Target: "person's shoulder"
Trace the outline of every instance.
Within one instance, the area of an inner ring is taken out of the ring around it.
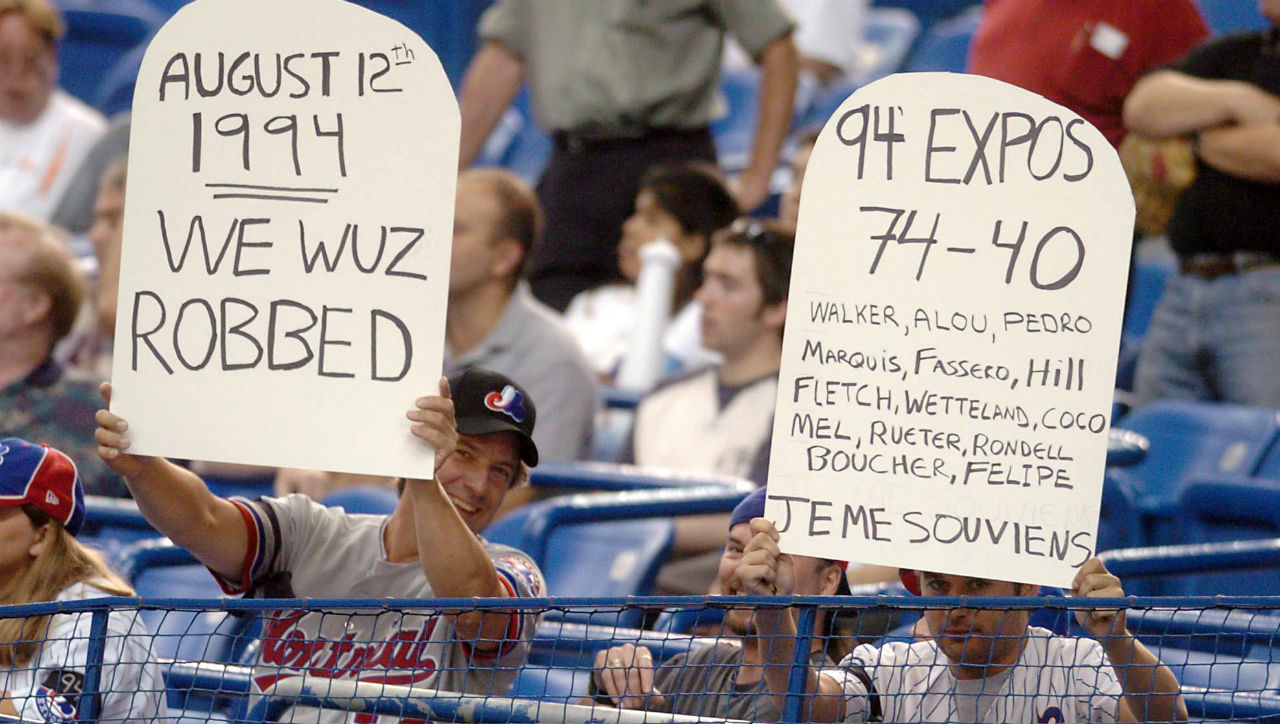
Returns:
[[[530,349],[537,348],[539,356],[545,361],[557,364],[571,364],[573,369],[579,369],[594,380],[591,369],[572,331],[560,314],[536,299],[527,290],[519,289],[511,298],[510,304],[518,305],[520,309],[518,329],[514,330],[517,343]]]
[[[718,374],[719,368],[716,364],[701,367],[681,372],[662,379],[649,391],[641,398],[641,405],[647,400],[659,398],[671,394],[685,394],[684,390],[705,382],[709,379],[714,382]]]
[[[481,538],[482,545],[500,575],[510,582],[515,590],[515,595],[521,597],[540,597],[546,594],[545,577],[533,558],[523,551],[508,545],[492,542]]]
[[[105,132],[108,125],[106,117],[98,111],[60,88],[56,88],[50,100],[49,111],[58,117],[88,131],[99,133]]]

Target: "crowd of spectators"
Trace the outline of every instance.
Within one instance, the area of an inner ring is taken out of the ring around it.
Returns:
[[[640,248],[664,240],[679,252],[664,351],[671,374],[640,398],[628,436],[611,458],[638,466],[731,475],[765,485],[801,183],[817,131],[790,128],[796,86],[803,74],[822,84],[849,72],[850,54],[824,55],[810,46],[812,8],[796,0],[801,25],[775,0],[671,2],[497,0],[479,23],[481,45],[459,89],[463,128],[453,232],[442,385],[412,405],[413,432],[438,448],[436,480],[398,481],[293,469],[275,470],[277,498],[231,502],[208,493],[194,464],[129,455],[126,422],[99,408],[110,375],[127,177],[120,137],[101,116],[56,87],[60,17],[48,0],[0,0],[0,436],[50,444],[75,460],[82,494],[133,497],[148,520],[210,568],[228,592],[331,597],[370,591],[408,597],[538,596],[544,584],[531,559],[479,537],[499,511],[525,499],[511,490],[539,460],[580,461],[594,456],[601,404],[635,335]],[[1126,133],[1193,139],[1198,177],[1175,207],[1167,238],[1179,267],[1156,311],[1137,366],[1135,402],[1185,398],[1280,408],[1280,387],[1268,366],[1280,353],[1280,256],[1271,235],[1280,223],[1280,0],[1258,0],[1269,30],[1213,39],[1191,0],[1146,0],[1109,4],[1043,0],[984,0],[984,18],[972,44],[969,71],[1013,82],[1073,108],[1118,145]],[[690,653],[689,661],[738,662],[747,674],[683,684],[641,647],[601,652],[592,693],[612,705],[734,717],[772,717],[736,695],[782,696],[788,687],[790,646],[759,647],[754,635],[795,636],[794,622],[783,610],[728,621],[745,644]],[[668,589],[683,593],[829,593],[849,587],[843,564],[781,555],[762,507],[727,516],[679,519],[673,550],[687,561]],[[1036,655],[1063,657],[1108,671],[1090,692],[1074,692],[1082,718],[1172,720],[1186,713],[1160,662],[1126,633],[1123,612],[1108,611],[1081,618],[1107,644],[1078,647],[1035,629]],[[1018,652],[992,651],[1008,668],[975,677],[943,631],[931,641],[838,655],[816,649],[808,675],[814,720],[876,720],[883,657],[946,660],[955,679],[1020,676]],[[756,137],[747,167],[728,180],[715,164],[716,84],[726,37],[732,37],[761,75]],[[535,190],[506,170],[469,168],[499,116],[525,82],[555,149]],[[469,646],[440,656],[484,657],[502,677],[521,661],[532,627],[518,615],[452,617],[452,629],[419,630],[435,646],[446,636]],[[399,485],[400,503],[388,517],[356,524],[314,502],[341,486],[355,484]],[[1076,582],[1078,596],[1121,595],[1118,581],[1092,560]],[[973,582],[925,571],[925,596]],[[730,692],[713,706],[681,700],[680,687]],[[994,701],[975,693],[974,701],[943,701],[981,719]],[[775,192],[781,195],[779,219],[748,217]],[[71,233],[87,233],[91,257],[72,255]],[[486,404],[489,394],[519,402],[519,414]],[[1154,672],[1141,683],[1118,672],[1132,663]],[[290,622],[307,637],[325,637],[319,622]],[[991,582],[1001,594],[1031,595],[1023,584]],[[784,160],[792,165],[788,189],[772,184]],[[1026,636],[1027,623],[1016,619],[995,633]]]

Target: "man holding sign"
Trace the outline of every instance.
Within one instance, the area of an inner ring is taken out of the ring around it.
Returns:
[[[544,581],[534,562],[520,551],[481,540],[476,534],[491,521],[508,489],[527,477],[527,466],[538,463],[538,450],[531,437],[536,417],[534,404],[521,387],[500,374],[474,369],[441,382],[439,396],[422,396],[408,414],[413,434],[436,449],[433,479],[401,481],[399,505],[390,516],[351,515],[324,507],[303,496],[229,500],[213,496],[198,477],[162,458],[129,455],[128,423],[105,409],[97,412],[99,455],[124,477],[147,520],[209,567],[227,592],[268,597],[402,597],[409,598],[526,597],[544,594]],[[262,691],[281,679],[300,676],[418,685],[479,694],[504,694],[523,661],[534,626],[532,615],[474,611],[454,616],[405,614],[357,615],[280,611],[266,621],[254,684]],[[344,720],[344,714],[330,712],[325,721]]]
[[[859,646],[834,670],[811,670],[806,677],[803,721],[961,721],[965,722],[1186,721],[1187,713],[1176,677],[1128,630],[1123,609],[1077,610],[1077,619],[1095,640],[1057,636],[1044,629],[1028,626],[1029,610],[938,608],[924,612],[933,637],[919,642]],[[772,522],[762,516],[750,522],[755,535],[744,551],[737,573],[745,592],[755,595],[791,595],[795,585],[794,557],[778,549],[778,533]],[[925,571],[903,571],[903,581],[912,592],[924,596],[1034,596],[1039,586]],[[764,675],[770,692],[779,697],[787,694],[796,632],[794,620],[776,610],[762,609],[755,616],[760,636],[774,637]],[[1083,565],[1073,581],[1072,594],[1078,597],[1124,597],[1120,581],[1095,557]]]

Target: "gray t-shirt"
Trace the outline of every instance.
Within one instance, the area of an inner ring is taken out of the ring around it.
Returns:
[[[451,618],[441,615],[412,614],[392,610],[378,613],[350,611],[274,611],[263,623],[262,643],[254,673],[254,689],[261,692],[281,679],[300,677],[317,684],[334,678],[389,685],[417,686],[484,695],[506,695],[525,658],[536,627],[536,614],[512,615],[508,631],[496,652],[479,651],[456,639]],[[228,594],[262,589],[265,597],[432,599],[435,595],[419,561],[396,563],[387,561],[382,534],[388,516],[351,514],[322,506],[299,493],[282,498],[234,499],[248,522],[249,546],[240,581],[221,581]],[[481,540],[512,597],[545,596],[545,582],[535,563],[522,551]],[[336,723],[354,720],[343,711],[293,708],[280,721]]]
[[[597,381],[594,373],[572,334],[557,313],[534,299],[523,281],[510,299],[498,323],[488,336],[464,355],[456,356],[446,343],[443,366],[445,375],[451,375],[470,367],[482,367],[508,376],[524,388],[532,398],[539,412],[533,437],[542,460],[576,461],[588,458],[598,403]]]
[[[660,3],[626,0],[499,0],[483,15],[478,33],[484,40],[498,42],[526,61],[537,123],[549,130],[586,130],[591,128],[644,127],[696,128],[712,122],[722,111],[717,89],[725,33],[730,31],[751,56],[757,57],[768,44],[792,31],[792,22],[774,0],[664,0]]]
[[[768,694],[764,680],[741,686],[737,685],[737,674],[742,665],[742,645],[736,642],[723,641],[671,657],[660,666],[654,677],[654,687],[665,696],[665,706],[653,709],[677,714],[758,721],[778,721],[781,715],[773,696]],[[811,656],[811,665],[830,666],[832,662],[820,651]]]

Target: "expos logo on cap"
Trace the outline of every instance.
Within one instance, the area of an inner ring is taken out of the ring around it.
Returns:
[[[508,415],[519,424],[525,421],[526,413],[523,394],[512,385],[507,385],[500,391],[492,391],[484,397],[484,404],[488,409]]]
[[[74,462],[64,453],[48,446],[36,445],[20,438],[6,438],[0,441],[0,507],[10,507],[30,504],[43,511],[63,525],[73,535],[77,533],[84,522],[85,512],[83,487]]]

